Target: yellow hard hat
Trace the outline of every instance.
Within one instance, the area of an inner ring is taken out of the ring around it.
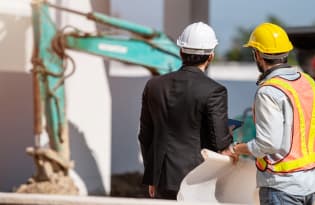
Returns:
[[[282,53],[286,53],[292,50],[293,48],[292,44],[289,39],[286,33],[282,28],[277,25],[270,23],[262,23],[254,29],[254,30],[251,34],[251,35],[247,44],[243,45],[245,47],[251,47],[256,49],[263,53],[272,54]]]

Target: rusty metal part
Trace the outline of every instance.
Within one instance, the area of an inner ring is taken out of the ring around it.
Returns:
[[[43,2],[48,5],[50,7],[60,10],[65,11],[71,13],[77,14],[78,15],[87,16],[87,14],[85,13],[70,9],[58,6],[50,3],[51,2],[45,1]]]
[[[50,180],[54,173],[62,172],[66,175],[67,175],[69,169],[74,167],[74,162],[62,158],[58,153],[53,150],[49,148],[37,148],[29,147],[25,150],[29,155],[33,156],[36,166],[37,172],[34,178],[38,181],[43,181]]]

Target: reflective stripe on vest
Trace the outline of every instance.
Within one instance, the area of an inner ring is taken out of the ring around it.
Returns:
[[[256,159],[257,168],[262,171],[268,170],[279,173],[290,172],[312,169],[315,168],[315,151],[314,147],[315,133],[315,82],[311,77],[303,73],[302,72],[301,78],[292,82],[279,77],[272,78],[263,83],[261,86],[273,86],[279,89],[287,95],[292,105],[293,109],[292,141],[290,150],[287,156],[273,164],[268,162],[267,158]]]

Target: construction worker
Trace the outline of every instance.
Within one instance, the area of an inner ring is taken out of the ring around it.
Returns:
[[[227,92],[226,88],[208,77],[205,73],[210,63],[214,57],[214,48],[218,43],[214,32],[212,28],[206,24],[200,22],[188,25],[177,40],[177,44],[180,48],[180,54],[182,59],[183,65],[178,71],[161,76],[155,77],[148,81],[143,92],[139,139],[144,163],[144,172],[143,183],[149,186],[149,195],[153,197],[167,199],[175,199],[181,182],[185,175],[203,161],[200,151],[204,148],[223,153],[232,157],[238,157],[232,154],[228,148],[232,141],[232,136],[229,134],[227,112]]]
[[[314,198],[315,186],[315,148],[314,144],[315,134],[315,83],[309,75],[298,71],[287,64],[288,53],[293,49],[293,47],[285,31],[280,27],[274,24],[268,23],[263,23],[255,28],[250,37],[248,43],[243,45],[252,49],[253,55],[258,68],[261,74],[257,83],[259,87],[256,93],[253,111],[256,130],[256,138],[246,143],[237,144],[230,147],[232,152],[239,154],[245,154],[252,155],[256,158],[257,174],[257,184],[260,189],[259,193],[261,205],[276,205],[283,204],[288,205],[292,204],[311,205],[315,202]]]

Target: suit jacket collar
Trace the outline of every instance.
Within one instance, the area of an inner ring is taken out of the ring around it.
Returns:
[[[186,65],[182,66],[181,70],[187,71],[190,72],[194,72],[198,73],[205,74],[203,71],[196,66],[184,66]]]

